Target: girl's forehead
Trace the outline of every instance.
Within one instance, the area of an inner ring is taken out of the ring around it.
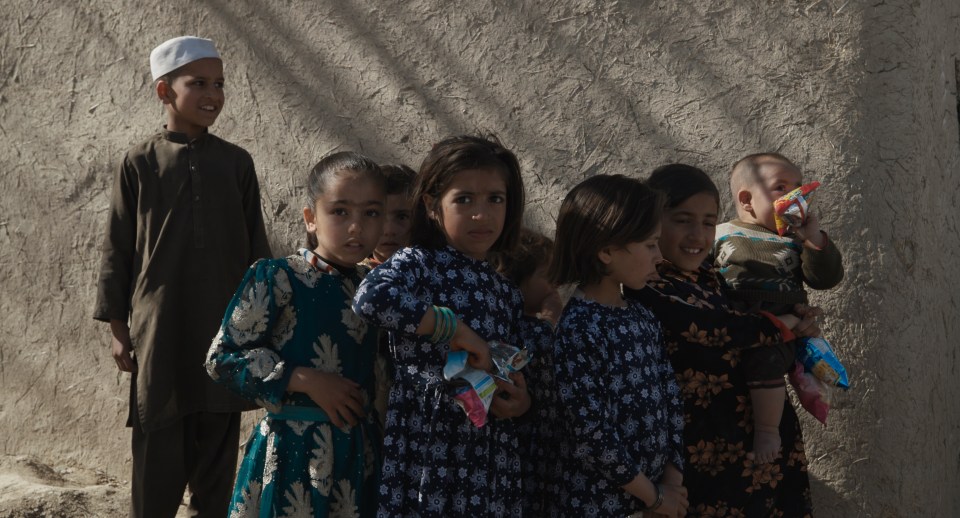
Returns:
[[[506,191],[506,176],[505,172],[498,168],[480,168],[478,169],[467,169],[456,172],[452,177],[447,187],[447,190],[493,191]]]

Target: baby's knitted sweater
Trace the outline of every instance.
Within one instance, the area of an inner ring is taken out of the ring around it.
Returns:
[[[730,288],[730,296],[749,305],[758,305],[763,309],[772,311],[771,306],[790,307],[797,303],[807,303],[807,297],[804,284],[813,289],[821,290],[831,288],[838,284],[843,276],[842,256],[835,245],[824,233],[827,242],[819,251],[807,247],[788,236],[782,236],[761,226],[747,223],[735,219],[718,226],[714,249],[715,264]]]

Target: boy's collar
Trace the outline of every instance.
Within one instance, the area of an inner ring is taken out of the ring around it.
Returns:
[[[202,134],[192,140],[184,133],[168,130],[166,125],[163,125],[162,135],[166,139],[176,143],[185,144],[192,142],[199,141],[205,138],[209,135],[208,129],[204,129]]]

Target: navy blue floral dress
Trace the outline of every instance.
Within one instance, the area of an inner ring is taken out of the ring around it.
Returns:
[[[553,350],[558,397],[562,412],[559,425],[562,429],[558,451],[561,477],[553,515],[563,516],[627,516],[644,508],[644,502],[621,488],[642,473],[654,482],[661,480],[668,462],[683,471],[682,438],[683,416],[679,389],[664,350],[659,324],[650,311],[633,301],[623,307],[612,307],[585,299],[578,293],[567,303],[557,329]]]
[[[526,315],[521,319],[519,329],[520,339],[533,358],[523,371],[532,402],[531,409],[519,421],[524,492],[524,516],[549,516],[550,482],[557,479],[554,447],[557,435],[555,425],[561,413],[556,401],[554,376],[553,351],[554,330],[549,322]]]
[[[469,516],[520,516],[523,495],[517,423],[513,420],[490,419],[482,428],[475,427],[456,403],[441,375],[449,343],[433,343],[425,336],[417,336],[414,332],[431,305],[449,307],[482,338],[517,345],[516,323],[522,314],[522,300],[518,289],[484,261],[473,259],[451,247],[436,250],[414,247],[401,250],[369,274],[358,289],[353,306],[356,313],[370,322],[396,332],[394,381],[388,400],[380,492],[379,515],[384,517]]]

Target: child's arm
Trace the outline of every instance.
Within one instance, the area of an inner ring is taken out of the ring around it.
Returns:
[[[820,228],[817,216],[811,212],[803,225],[795,230],[797,237],[802,240],[803,244],[801,255],[801,263],[803,280],[810,288],[818,290],[830,289],[838,284],[842,279],[844,274],[841,254],[835,245]]]
[[[207,355],[205,367],[213,380],[224,385],[245,399],[253,401],[271,411],[279,411],[288,388],[293,372],[279,354],[279,349],[285,343],[275,343],[274,332],[281,318],[286,326],[295,323],[295,308],[287,307],[291,295],[290,280],[285,271],[275,264],[261,260],[250,267],[227,308],[218,335],[214,338]],[[280,336],[276,341],[285,340]]]
[[[418,287],[423,284],[428,276],[424,271],[425,258],[422,251],[415,249],[405,249],[394,254],[389,260],[370,272],[358,288],[353,304],[353,311],[362,318],[380,327],[402,333],[422,336],[434,334],[437,323],[433,306],[420,298]],[[455,332],[450,341],[451,350],[465,350],[470,352],[470,366],[490,371],[491,362],[487,343],[461,320],[457,319]]]
[[[110,321],[112,340],[111,353],[120,371],[127,372],[137,372],[137,365],[131,355],[132,349],[129,327],[126,321],[114,319]]]
[[[656,514],[662,514],[670,517],[685,516],[688,505],[687,490],[683,486],[664,484],[655,484],[642,473],[622,487],[625,491],[644,502],[648,509]]]
[[[114,178],[105,235],[102,247],[102,258],[98,283],[97,298],[93,317],[97,320],[108,322],[116,320],[126,324],[130,314],[130,302],[133,283],[139,274],[136,250],[139,180],[136,168],[129,156],[125,157]]]
[[[487,342],[461,320],[456,318],[456,329],[453,336],[449,341],[451,350],[466,350],[469,354],[468,363],[475,368],[488,371],[493,367]],[[420,324],[414,333],[423,336],[433,334],[437,324],[435,312],[432,307],[422,316]]]
[[[245,152],[241,164],[241,181],[243,210],[247,229],[249,234],[250,254],[247,262],[251,264],[258,259],[273,257],[266,234],[262,212],[260,188],[253,161],[249,154]]]
[[[333,425],[339,428],[343,427],[345,423],[352,427],[357,425],[357,419],[364,417],[363,397],[360,385],[353,381],[337,374],[320,371],[316,369],[305,367],[295,367],[286,390],[290,392],[300,392],[306,394],[324,410]]]

